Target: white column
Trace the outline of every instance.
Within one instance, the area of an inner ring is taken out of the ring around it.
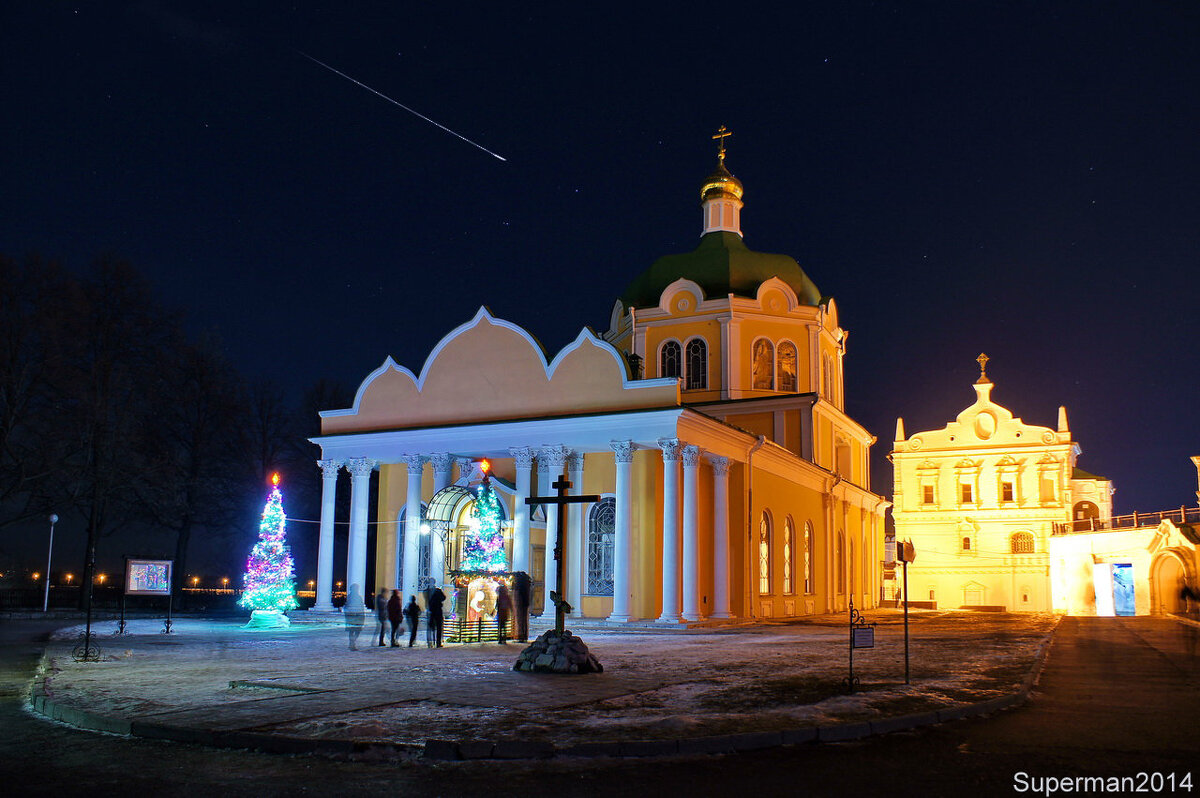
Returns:
[[[429,539],[431,576],[438,584],[444,587],[446,583],[446,549],[448,531],[440,534],[431,534]],[[454,458],[448,453],[430,455],[434,477],[433,491],[435,495],[440,491],[451,484],[454,462]],[[406,604],[408,599],[406,595],[403,600]]]
[[[530,495],[531,473],[534,456],[533,451],[527,446],[508,450],[514,459],[516,472],[515,477],[515,488],[516,492],[514,514],[512,570],[529,573],[530,569],[529,520],[530,507],[524,502]]]
[[[692,445],[682,447],[683,475],[683,489],[682,550],[683,556],[682,579],[682,616],[685,621],[696,621],[700,619],[699,601],[698,504],[698,468],[701,452],[699,447]]]
[[[569,602],[573,605],[572,617],[582,617],[582,584],[584,576],[582,554],[585,545],[584,526],[583,520],[586,514],[586,508],[581,504],[570,504],[567,510],[567,528],[565,532],[566,550],[566,584],[565,589]],[[572,485],[568,494],[577,496],[582,494],[584,458],[583,453],[571,452],[568,458],[568,475]]]
[[[318,460],[317,464],[322,470],[322,496],[319,534],[317,580],[315,602],[313,611],[333,611],[334,607],[331,602],[333,587],[333,551],[336,509],[336,485],[338,473],[343,463],[339,460]]]
[[[631,440],[610,442],[610,446],[614,450],[616,467],[614,537],[613,590],[613,608],[608,620],[622,622],[630,621],[633,617],[630,613],[631,595],[631,522],[632,518],[631,495],[631,476],[634,446]]]
[[[732,617],[729,606],[728,483],[729,458],[712,455],[709,459],[712,466],[714,478],[713,520],[714,532],[714,601],[712,618],[721,619]]]
[[[679,545],[680,541],[679,512],[679,492],[678,475],[681,444],[678,439],[659,439],[658,444],[662,450],[663,468],[662,582],[662,611],[658,620],[664,622],[677,622],[681,620],[679,609]]]
[[[406,597],[417,593],[419,545],[420,537],[422,485],[424,456],[417,454],[401,456],[408,469],[405,518],[406,520],[403,539],[402,572],[402,594]]]
[[[363,597],[364,602],[369,595],[366,584],[367,534],[369,489],[370,476],[376,462],[367,458],[354,458],[347,461],[347,468],[352,475],[351,509],[347,563],[347,595],[357,594]],[[357,591],[353,589],[357,584]]]
[[[546,505],[546,534],[544,558],[544,609],[542,619],[555,621],[555,607],[550,595],[556,586],[556,567],[554,552],[558,537],[558,505]],[[539,454],[539,461],[544,477],[539,480],[539,492],[545,496],[556,495],[556,490],[551,486],[561,475],[568,451],[562,445],[543,448]]]

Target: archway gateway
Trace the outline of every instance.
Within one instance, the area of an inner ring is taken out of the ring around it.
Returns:
[[[1181,592],[1184,583],[1185,569],[1184,563],[1177,553],[1168,550],[1160,553],[1156,558],[1151,568],[1153,601],[1151,611],[1160,614],[1177,613],[1183,611]]]

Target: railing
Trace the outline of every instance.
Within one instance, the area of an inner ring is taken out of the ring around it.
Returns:
[[[1200,507],[1189,508],[1182,506],[1178,509],[1145,513],[1134,513],[1126,515],[1114,516],[1109,519],[1090,518],[1054,524],[1053,534],[1058,535],[1133,528],[1158,526],[1164,519],[1177,523],[1200,523]]]

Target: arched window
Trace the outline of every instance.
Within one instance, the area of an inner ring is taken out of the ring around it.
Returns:
[[[964,536],[961,540],[961,547],[962,551],[970,551],[972,548],[971,538],[968,536]]]
[[[659,377],[664,378],[673,377],[677,378],[681,376],[681,347],[677,341],[669,340],[663,344],[660,353],[660,360]]]
[[[803,562],[804,568],[804,592],[811,595],[814,591],[812,577],[813,529],[812,524],[809,520],[805,522]]]
[[[432,534],[418,534],[418,542],[417,546],[418,558],[418,584],[423,585],[427,583],[428,578],[432,576]],[[404,574],[403,565],[405,547],[403,537],[407,532],[406,518],[407,506],[400,513],[397,527],[399,531],[396,549],[396,574],[400,575]],[[427,506],[422,501],[420,518],[421,522],[425,521]]]
[[[1023,554],[1034,553],[1035,547],[1035,539],[1031,532],[1015,532],[1011,537],[1011,553],[1016,554]]]
[[[769,514],[764,510],[760,523],[759,546],[759,594],[771,594],[771,548],[772,526]]]
[[[797,350],[793,343],[785,341],[779,344],[777,352],[777,366],[776,373],[779,390],[783,392],[794,392],[798,391],[797,370]]]
[[[837,591],[840,595],[845,592],[845,567],[844,550],[845,540],[844,531],[838,530],[836,537],[836,549],[835,553],[836,565]]]
[[[685,388],[690,389],[707,389],[707,347],[704,339],[699,337],[689,340],[686,346],[686,361],[687,367]]]
[[[785,594],[795,594],[795,586],[793,562],[793,554],[795,550],[795,531],[793,519],[789,515],[785,521],[785,528],[783,548],[783,586]]]
[[[774,346],[769,340],[760,338],[753,343],[752,353],[753,373],[753,380],[752,385],[754,389],[774,390],[775,386],[774,371]]]
[[[607,497],[594,504],[589,514],[587,545],[587,594],[592,595],[613,596],[613,576],[615,524],[615,498]]]

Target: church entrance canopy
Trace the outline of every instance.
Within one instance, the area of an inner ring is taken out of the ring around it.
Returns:
[[[425,514],[426,520],[431,523],[439,521],[449,524],[453,519],[455,513],[464,502],[474,500],[475,496],[469,489],[456,485],[451,485],[437,492],[431,499],[427,506]]]

